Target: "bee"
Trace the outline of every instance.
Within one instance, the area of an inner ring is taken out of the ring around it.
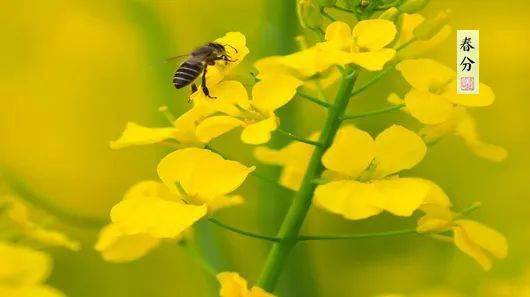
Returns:
[[[208,67],[215,65],[216,61],[220,60],[225,62],[225,65],[230,62],[234,62],[236,61],[229,56],[226,50],[227,46],[232,48],[237,54],[237,49],[229,45],[224,45],[214,42],[209,42],[207,44],[197,48],[188,55],[184,55],[175,57],[168,58],[167,60],[177,59],[183,57],[188,57],[188,59],[181,64],[173,75],[173,84],[176,89],[180,89],[191,84],[192,94],[198,90],[197,86],[194,82],[202,72],[201,83],[201,89],[206,96],[210,98],[216,98],[211,96],[206,83],[206,78]]]

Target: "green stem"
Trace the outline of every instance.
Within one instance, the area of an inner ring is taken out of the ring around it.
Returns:
[[[312,145],[317,146],[317,147],[322,145],[322,143],[318,141],[309,140],[299,136],[295,135],[292,133],[279,128],[277,128],[276,131],[294,140],[308,144]]]
[[[240,229],[226,224],[212,217],[208,217],[208,221],[220,227],[235,233],[237,233],[241,235],[254,238],[273,242],[279,242],[280,238],[276,237],[263,235],[243,230]]]
[[[194,245],[186,241],[184,241],[179,243],[179,244],[188,255],[191,258],[201,266],[201,268],[211,276],[216,279],[217,272],[215,270],[201,255],[197,249]]]
[[[266,260],[265,264],[258,281],[258,286],[269,292],[273,291],[290,253],[298,241],[298,235],[312,202],[313,194],[316,186],[313,182],[314,179],[320,176],[324,169],[321,160],[324,153],[331,144],[341,123],[340,118],[347,106],[358,74],[349,69],[343,75],[334,103],[330,108],[323,128],[319,140],[320,146],[316,146],[310,160],[299,190],[296,194],[277,235],[281,240],[273,245]]]
[[[303,98],[307,99],[312,102],[322,106],[328,108],[332,105],[331,104],[327,102],[312,96],[302,93],[298,92],[297,95]]]
[[[373,233],[358,234],[336,235],[309,236],[300,236],[298,241],[306,241],[327,240],[344,240],[361,239],[370,238],[385,237],[402,235],[411,234],[415,234],[417,233],[416,229],[405,229],[403,230],[389,231]]]
[[[366,117],[382,114],[390,112],[399,110],[405,107],[405,104],[400,104],[398,105],[392,106],[361,113],[346,115],[340,118],[344,121],[345,120],[347,120],[356,119]]]
[[[351,95],[352,97],[359,94],[377,82],[386,75],[392,71],[395,67],[397,63],[394,63],[390,65],[390,66],[376,74],[372,79],[352,92]]]

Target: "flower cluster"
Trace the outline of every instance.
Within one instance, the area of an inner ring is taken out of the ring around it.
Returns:
[[[0,296],[33,296],[60,297],[64,296],[61,292],[45,284],[52,268],[52,258],[40,249],[44,247],[61,247],[76,251],[80,250],[80,243],[71,239],[66,235],[58,231],[45,226],[45,221],[49,222],[51,218],[45,214],[29,207],[19,196],[10,193],[0,197]]]
[[[139,259],[163,241],[191,240],[190,228],[203,217],[213,221],[211,214],[221,208],[242,203],[243,197],[234,193],[255,169],[225,158],[211,147],[209,142],[239,127],[242,142],[257,146],[254,151],[256,159],[264,163],[283,166],[279,183],[295,192],[295,197],[277,237],[259,235],[232,227],[227,229],[247,236],[273,241],[275,245],[257,285],[249,289],[246,281],[235,272],[224,272],[217,275],[223,297],[270,296],[285,259],[297,241],[318,236],[299,236],[301,225],[311,204],[350,220],[368,219],[384,212],[401,217],[410,217],[418,211],[425,214],[419,221],[414,233],[447,239],[449,233],[458,249],[471,256],[487,270],[491,268],[491,256],[502,259],[507,253],[507,242],[501,234],[479,223],[465,218],[467,212],[456,213],[447,194],[434,182],[423,178],[406,176],[408,171],[423,161],[429,146],[450,133],[461,136],[474,153],[487,159],[499,161],[506,157],[505,149],[483,142],[478,135],[474,121],[465,108],[487,106],[494,102],[494,93],[487,85],[481,83],[479,95],[456,95],[455,72],[433,60],[415,58],[421,53],[439,44],[450,32],[445,11],[429,20],[416,13],[425,3],[419,0],[401,1],[389,8],[376,1],[353,8],[338,7],[334,1],[299,0],[298,12],[305,28],[317,32],[322,39],[289,55],[266,57],[253,64],[258,71],[253,85],[247,88],[243,83],[229,78],[231,70],[249,53],[244,34],[231,32],[215,41],[224,45],[235,63],[220,62],[208,68],[207,82],[210,97],[199,90],[191,94],[192,108],[174,120],[169,113],[172,127],[148,128],[130,122],[120,138],[110,144],[112,148],[159,143],[170,144],[177,149],[163,158],[157,166],[159,181],[143,181],[133,186],[111,210],[111,222],[101,232],[96,248],[107,261],[121,262]],[[370,116],[401,108],[425,126],[418,132],[396,124],[390,125],[376,136],[344,121],[357,118],[346,114],[350,98],[366,89],[395,68],[412,88],[402,97],[392,93],[388,100],[396,106],[356,116]],[[296,97],[305,98],[326,108],[328,112],[323,128],[304,138],[281,130],[277,111]],[[277,130],[296,140],[278,150],[265,146]],[[335,19],[325,11],[329,8],[339,8],[354,15],[357,19],[353,26]],[[354,89],[355,82],[361,73],[380,71],[366,85]],[[340,84],[334,101],[322,98],[333,86],[340,78]],[[331,20],[325,29],[320,28],[323,16]],[[383,12],[374,18],[375,11]]]

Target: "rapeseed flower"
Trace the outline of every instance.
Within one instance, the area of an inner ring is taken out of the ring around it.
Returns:
[[[225,160],[220,156],[206,149],[192,148],[185,148],[171,153],[161,160],[158,166],[158,174],[163,183],[152,181],[143,181],[132,187],[125,195],[122,201],[113,207],[110,214],[112,222],[102,229],[99,239],[95,247],[107,261],[120,262],[130,261],[140,258],[159,245],[162,240],[177,240],[196,222],[206,215],[221,208],[241,203],[244,199],[240,196],[228,195],[242,184],[247,176],[253,169],[244,166],[234,161]]]
[[[215,99],[206,98],[203,93],[196,93],[191,96],[195,106],[211,110],[212,116],[206,118],[197,125],[197,137],[202,142],[207,142],[237,127],[244,127],[240,138],[244,142],[250,144],[261,144],[269,141],[272,133],[279,126],[279,118],[274,114],[276,110],[286,104],[294,97],[296,90],[303,82],[291,76],[283,74],[260,75],[260,80],[252,87],[252,98],[250,101],[246,89],[239,81],[221,81],[211,92]]]
[[[22,246],[6,242],[0,241],[0,296],[25,297],[64,297],[65,295],[55,289],[44,284],[50,273],[52,266],[52,259],[45,253]]]
[[[80,248],[80,243],[70,238],[65,234],[58,231],[50,229],[46,227],[36,219],[38,217],[33,215],[24,203],[14,196],[5,196],[1,199],[3,203],[5,215],[11,224],[9,225],[15,233],[29,241],[52,247],[63,247],[77,252]]]
[[[260,288],[255,286],[249,290],[248,288],[247,281],[243,278],[237,273],[233,272],[223,272],[218,274],[217,273],[217,278],[221,285],[220,292],[220,297],[274,297],[275,295],[271,294]]]
[[[431,183],[420,178],[399,177],[394,175],[403,170],[412,168],[422,160],[426,152],[426,146],[419,136],[413,132],[398,125],[394,125],[385,130],[377,136],[375,140],[366,132],[351,126],[346,126],[340,129],[331,147],[327,150],[322,159],[322,163],[328,171],[324,173],[324,177],[333,180],[315,189],[314,201],[316,205],[333,213],[339,214],[348,219],[355,220],[364,219],[386,211],[398,216],[409,216],[422,205],[431,190]]]
[[[110,145],[112,149],[117,149],[131,146],[155,144],[169,140],[175,140],[179,146],[184,147],[194,146],[197,147],[204,147],[205,143],[200,141],[196,135],[196,126],[201,120],[213,112],[209,109],[194,107],[174,121],[172,127],[149,128],[130,121],[119,139],[112,141]],[[244,58],[250,52],[246,45],[246,39],[244,35],[238,32],[229,32],[224,36],[215,40],[214,42],[224,45],[229,55],[233,62],[227,63],[223,61],[219,61],[213,66],[208,66],[208,70],[206,78],[207,84],[211,91],[218,92],[225,89],[218,86],[225,76],[229,74]],[[192,95],[192,98],[204,100],[205,95],[199,90]],[[212,99],[207,98],[208,102]]]
[[[417,231],[423,233],[439,233],[451,231],[453,235],[453,240],[456,247],[466,254],[471,257],[482,266],[484,270],[490,270],[492,266],[492,257],[502,259],[507,256],[508,246],[505,237],[494,229],[475,221],[467,219],[462,219],[460,215],[452,211],[449,207],[437,205],[430,205],[421,209],[426,213],[418,222]]]
[[[494,94],[490,87],[480,82],[480,94],[457,94],[456,87],[456,73],[451,69],[431,59],[410,59],[400,62],[395,68],[400,71],[405,80],[413,87],[405,96],[404,101],[410,114],[421,122],[428,125],[433,125],[442,123],[450,119],[457,106],[472,107],[488,106],[492,104],[495,98]]]

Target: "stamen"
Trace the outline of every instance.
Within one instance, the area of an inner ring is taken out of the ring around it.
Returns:
[[[176,119],[176,118],[169,110],[167,106],[162,106],[157,110],[162,113],[163,113],[166,118],[170,123],[172,125],[173,125]]]

